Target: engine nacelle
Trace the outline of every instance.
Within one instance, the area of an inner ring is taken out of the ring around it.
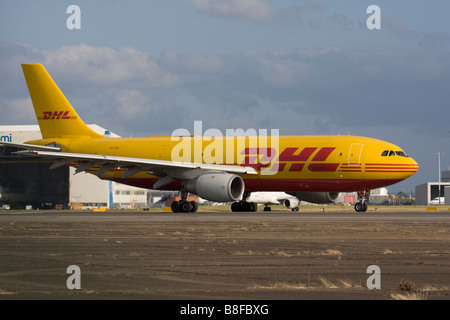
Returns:
[[[295,196],[302,201],[319,204],[326,204],[334,202],[338,199],[340,193],[336,192],[298,192],[294,194],[296,195]]]
[[[290,199],[286,199],[283,204],[286,208],[293,209],[297,207],[298,207],[299,203],[300,202],[296,199],[292,198]]]
[[[190,193],[195,194],[204,199],[219,202],[230,202],[242,200],[243,192],[244,194],[245,185],[243,180],[240,176],[226,173],[211,173],[207,174],[204,174],[195,179],[190,180],[183,184],[184,189]]]

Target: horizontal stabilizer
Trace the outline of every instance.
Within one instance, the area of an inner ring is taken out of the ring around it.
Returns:
[[[52,151],[56,152],[62,150],[58,147],[44,146],[36,145],[24,144],[20,143],[16,143],[0,141],[0,145],[19,148],[28,150],[45,151]]]

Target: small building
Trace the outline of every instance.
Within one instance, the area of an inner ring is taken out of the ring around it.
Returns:
[[[450,205],[450,198],[445,196],[445,190],[450,186],[450,182],[429,182],[422,184],[415,187],[416,205],[428,205],[431,200],[438,197],[446,197],[443,204]]]

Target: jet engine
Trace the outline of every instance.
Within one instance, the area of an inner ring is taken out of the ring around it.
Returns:
[[[209,173],[201,175],[197,178],[188,181],[183,184],[184,189],[188,192],[198,195],[198,196],[207,200],[219,202],[224,202],[241,201],[245,187],[244,181],[240,176],[226,173]]]
[[[291,194],[295,196],[302,201],[311,202],[309,203],[324,204],[331,203],[337,200],[339,196],[339,192],[297,192]]]
[[[290,198],[292,199],[288,199],[284,200],[283,204],[286,208],[293,209],[297,207],[298,207],[299,203],[300,202],[296,199]]]

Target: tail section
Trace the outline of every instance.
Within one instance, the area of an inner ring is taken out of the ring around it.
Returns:
[[[61,137],[77,137],[79,136],[100,138],[102,136],[96,133],[87,126],[78,115],[46,70],[41,64],[22,64],[23,70],[29,91],[43,139]]]

